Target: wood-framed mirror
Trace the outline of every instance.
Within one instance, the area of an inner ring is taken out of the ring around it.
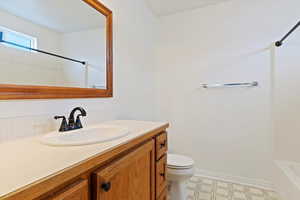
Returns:
[[[97,0],[53,0],[49,1],[31,0],[9,0],[11,1],[0,1],[0,100],[17,99],[51,99],[74,98],[100,98],[113,96],[113,24],[112,11]]]

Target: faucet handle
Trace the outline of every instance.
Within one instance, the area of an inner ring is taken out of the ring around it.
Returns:
[[[82,128],[83,128],[80,118],[80,117],[84,115],[80,114],[78,116],[77,114],[75,125],[75,127],[79,129]]]
[[[66,117],[64,116],[55,116],[54,118],[55,120],[62,119],[66,119]]]
[[[59,132],[64,132],[69,130],[67,121],[65,116],[55,116],[54,119],[57,120],[59,119],[63,119],[60,127]]]

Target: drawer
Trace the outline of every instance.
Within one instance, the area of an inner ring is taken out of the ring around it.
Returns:
[[[165,132],[156,137],[156,160],[158,160],[163,156],[165,155],[168,149],[168,146],[167,133]]]
[[[167,171],[167,157],[165,154],[158,162],[157,160],[156,167],[156,198],[160,197],[160,196],[162,193],[167,187],[166,173]]]
[[[157,200],[168,200],[168,192],[167,191],[169,190],[165,189],[160,195],[158,199],[157,197]]]

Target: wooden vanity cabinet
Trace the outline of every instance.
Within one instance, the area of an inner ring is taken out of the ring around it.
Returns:
[[[163,132],[155,137],[152,141],[145,144],[131,153],[101,169],[93,173],[93,200],[163,200],[167,200],[167,141],[167,133]]]
[[[168,157],[164,156],[158,161],[157,160],[156,167],[156,196],[157,198],[161,196],[162,192],[166,189],[167,185],[167,182],[166,178],[167,174],[166,168],[167,164],[167,158]]]
[[[167,200],[167,189],[166,172],[167,158],[166,154],[167,150],[167,133],[163,130],[158,131],[133,140],[110,151],[90,159],[74,167],[71,167],[55,176],[48,178],[0,200],[92,200]]]
[[[44,199],[47,200],[89,200],[89,189],[88,180],[85,180],[81,179],[77,181],[63,189]]]
[[[155,162],[154,141],[150,141],[122,158],[110,164],[106,167],[98,171],[93,173],[93,182],[94,188],[93,193],[96,197],[92,199],[99,200],[154,200],[154,189],[155,179],[154,181]]]
[[[156,193],[156,199],[160,200],[165,198],[162,196],[166,196],[167,198],[166,192],[167,194],[167,156],[168,144],[167,133],[165,132],[162,133],[156,136],[155,140],[156,154],[156,171],[155,169],[156,185],[155,183],[156,190],[155,195]]]
[[[161,194],[157,200],[168,200],[168,192],[166,191],[168,191],[167,188],[161,193]]]
[[[156,148],[156,158],[157,162],[162,156],[163,158],[164,154],[165,156],[168,149],[168,145],[167,134],[168,133],[164,132],[160,134],[155,138]]]

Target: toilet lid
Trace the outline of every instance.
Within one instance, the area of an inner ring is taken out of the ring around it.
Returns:
[[[167,159],[167,163],[168,167],[173,168],[191,168],[194,164],[194,163],[193,159],[190,158],[182,155],[170,154],[168,154]]]

